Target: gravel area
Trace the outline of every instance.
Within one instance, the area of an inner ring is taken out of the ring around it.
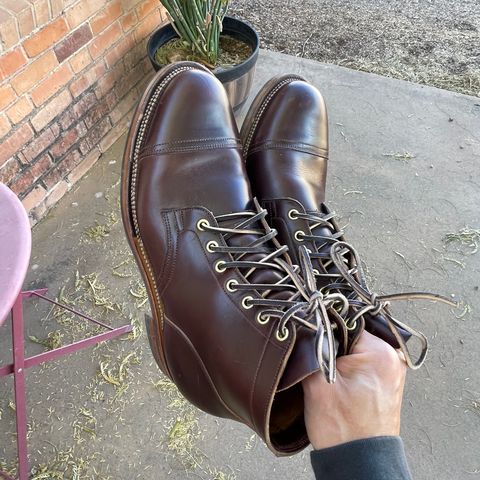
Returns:
[[[402,2],[388,0],[231,0],[230,14],[247,20],[255,26],[261,35],[263,48],[379,74],[480,97],[480,0],[406,0]]]

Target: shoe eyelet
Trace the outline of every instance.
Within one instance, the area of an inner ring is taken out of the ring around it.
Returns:
[[[216,252],[212,249],[215,247],[219,247],[219,244],[215,241],[210,241],[206,243],[205,249],[210,253],[214,253]]]
[[[304,241],[303,238],[305,236],[305,232],[299,230],[295,232],[294,237],[298,242],[302,242]]]
[[[242,307],[245,309],[249,309],[253,307],[253,304],[249,303],[250,302],[253,300],[253,297],[249,296],[247,296],[242,299]]]
[[[230,279],[225,283],[225,287],[227,290],[228,291],[233,293],[234,292],[238,290],[235,288],[233,287],[239,283],[234,279]]]
[[[295,209],[290,209],[288,213],[288,217],[293,220],[294,220],[298,219],[299,211]]]
[[[354,324],[350,326],[351,325],[346,324],[346,330],[349,331],[354,331],[357,327],[357,321],[355,320]]]
[[[201,219],[197,222],[196,226],[199,231],[203,231],[210,226],[210,223],[205,219]]]
[[[225,262],[221,260],[220,260],[216,262],[214,267],[216,272],[218,273],[222,273],[226,271]]]
[[[265,316],[263,319],[263,312],[259,312],[256,317],[257,322],[262,325],[264,325],[268,324],[270,320],[270,316]]]
[[[282,335],[278,329],[275,334],[276,338],[279,342],[282,342],[286,340],[289,336],[289,331],[285,326],[284,329],[284,334]]]

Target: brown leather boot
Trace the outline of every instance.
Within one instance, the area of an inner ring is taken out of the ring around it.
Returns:
[[[147,88],[134,115],[125,150],[121,188],[121,205],[125,231],[147,287],[153,317],[148,323],[148,334],[153,353],[162,371],[172,379],[186,398],[206,412],[245,423],[257,432],[277,455],[287,455],[297,452],[308,444],[303,417],[302,373],[291,360],[297,356],[297,336],[308,336],[322,346],[329,326],[325,324],[326,308],[337,301],[336,297],[320,302],[307,254],[300,254],[302,277],[275,237],[276,233],[265,221],[266,213],[253,198],[242,157],[238,130],[223,87],[209,71],[191,61],[169,65],[158,73]],[[334,359],[327,351],[320,361],[313,354],[310,371],[320,368],[328,369]]]
[[[388,308],[390,301],[418,298],[441,301],[452,305],[456,305],[447,298],[423,292],[389,295],[378,295],[369,291],[356,250],[346,242],[334,219],[334,215],[324,204],[328,154],[328,127],[326,107],[321,94],[301,77],[294,75],[287,75],[274,78],[264,86],[254,101],[245,119],[241,132],[248,175],[252,186],[253,194],[268,211],[270,225],[279,232],[278,240],[289,247],[289,254],[294,262],[299,262],[298,253],[302,248],[307,248],[315,273],[318,290],[325,295],[340,293],[348,299],[348,307],[341,311],[337,308],[328,310],[337,325],[335,329],[340,355],[350,351],[364,328],[383,339],[396,348],[401,348],[410,367],[417,368],[423,363],[427,352],[427,337],[395,319]],[[405,342],[412,336],[419,340],[421,352],[417,360],[413,359]],[[306,343],[301,350],[303,356],[313,356],[311,343]],[[297,363],[307,368],[308,358],[298,358]],[[338,326],[343,322],[349,334],[346,336]]]

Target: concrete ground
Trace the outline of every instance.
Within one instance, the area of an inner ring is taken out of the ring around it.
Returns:
[[[480,102],[475,98],[262,50],[255,79],[255,91],[272,75],[289,72],[302,74],[323,91],[329,108],[331,148],[328,193],[329,204],[339,213],[347,238],[358,248],[375,291],[394,292],[423,289],[450,295],[463,303],[458,311],[424,301],[393,306],[398,317],[424,332],[430,340],[430,354],[424,368],[409,373],[404,403],[402,433],[415,480],[473,479],[480,475],[479,443],[480,427],[479,323],[480,245],[480,166]],[[207,416],[186,404],[154,365],[141,324],[149,304],[125,240],[119,214],[119,174],[124,141],[123,137],[34,230],[32,259],[26,287],[49,286],[50,294],[115,325],[133,321],[138,333],[28,371],[29,404],[29,447],[33,479],[173,479],[196,478],[223,480],[269,478],[312,479],[307,451],[292,458],[276,459],[245,426]],[[88,333],[82,320],[75,321],[32,300],[27,309],[28,353],[41,352],[47,346],[59,345]],[[11,379],[0,381],[0,465],[12,470],[15,458]],[[9,361],[8,325],[0,329],[0,362]]]
[[[381,0],[236,0],[231,2],[230,13],[251,22],[259,32],[263,48],[360,70],[415,82],[480,97],[480,2],[476,0],[407,0],[401,1]]]

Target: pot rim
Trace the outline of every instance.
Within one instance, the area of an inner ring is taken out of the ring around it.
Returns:
[[[226,16],[223,22],[223,33],[231,35],[237,33],[241,40],[250,45],[252,49],[250,56],[241,63],[224,69],[217,67],[211,71],[224,83],[234,80],[242,76],[250,70],[256,64],[260,46],[260,41],[258,33],[250,23],[234,17]],[[159,64],[154,57],[154,51],[160,46],[155,44],[154,39],[158,36],[159,32],[166,30],[171,30],[175,37],[179,37],[173,28],[170,22],[161,26],[151,33],[147,45],[147,51],[151,62],[159,69],[165,66],[164,64]],[[242,26],[242,31],[234,27]],[[244,39],[250,37],[250,41]]]

